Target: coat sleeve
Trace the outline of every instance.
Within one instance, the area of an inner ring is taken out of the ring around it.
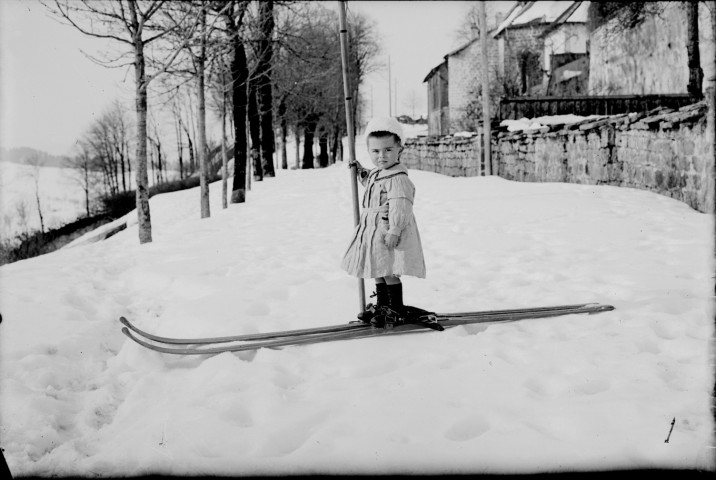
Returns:
[[[388,204],[388,214],[389,226],[388,233],[396,235],[400,235],[405,227],[409,224],[413,217],[413,205],[415,190],[414,185],[406,175],[398,175],[388,180],[386,187],[386,191]]]

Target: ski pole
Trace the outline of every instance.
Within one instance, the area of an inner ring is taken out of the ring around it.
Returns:
[[[346,1],[340,1],[339,6],[340,38],[343,82],[345,101],[345,111],[348,141],[348,146],[349,160],[352,164],[350,171],[351,173],[351,185],[353,201],[354,224],[357,226],[360,220],[360,216],[358,200],[357,179],[357,167],[353,163],[355,160],[355,145],[354,130],[352,112],[352,100],[350,90],[348,71],[348,52],[346,18]],[[359,311],[363,311],[366,305],[365,300],[365,296],[364,283],[362,278],[358,278],[359,302]]]

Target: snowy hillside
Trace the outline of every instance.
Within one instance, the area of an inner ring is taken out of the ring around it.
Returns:
[[[25,231],[35,231],[40,229],[40,222],[35,194],[35,175],[38,179],[40,204],[46,229],[58,227],[74,220],[85,212],[84,194],[77,179],[77,172],[71,169],[44,165],[37,170],[33,167],[10,162],[0,162],[0,239],[9,239]]]
[[[452,178],[421,171],[409,172],[417,188],[415,211],[425,251],[428,279],[403,278],[406,303],[444,312],[599,302],[616,306],[612,312],[449,329],[437,332],[213,356],[176,357],[145,350],[120,334],[120,314],[153,333],[174,336],[215,336],[346,323],[357,313],[357,281],[338,268],[353,229],[349,171],[341,164],[324,169],[277,171],[277,177],[254,183],[246,204],[220,209],[220,182],[211,185],[212,217],[200,220],[198,189],[152,197],[153,244],[138,245],[136,224],[103,242],[78,246],[0,267],[0,439],[13,475],[230,475],[306,473],[495,473],[650,468],[713,469],[714,422],[711,414],[713,309],[713,218],[674,200],[648,192],[605,186],[510,182],[499,178]],[[364,139],[357,138],[357,153],[366,166]]]

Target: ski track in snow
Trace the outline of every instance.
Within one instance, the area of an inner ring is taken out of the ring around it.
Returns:
[[[453,328],[444,332],[199,357],[168,356],[143,349],[122,336],[117,318],[123,314],[151,332],[181,337],[237,334],[344,323],[357,311],[356,282],[338,267],[352,232],[352,211],[347,169],[339,164],[324,170],[279,172],[278,177],[254,184],[247,203],[220,210],[220,182],[212,184],[212,219],[199,220],[198,189],[157,196],[151,200],[154,242],[138,246],[136,225],[101,243],[67,249],[2,267],[2,428],[3,448],[14,475],[248,474],[253,473],[375,473],[524,472],[604,468],[714,467],[706,446],[713,430],[709,409],[708,339],[712,333],[709,298],[712,292],[709,265],[711,220],[670,199],[645,192],[601,186],[514,183],[497,178],[451,178],[414,170],[410,174],[417,186],[416,215],[425,251],[428,280],[404,278],[406,303],[444,312],[599,301],[617,306],[615,312]],[[663,444],[672,416],[678,418],[671,444]]]

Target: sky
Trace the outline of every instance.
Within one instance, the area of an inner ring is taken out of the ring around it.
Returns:
[[[117,99],[130,99],[133,88],[133,73],[130,68],[109,69],[93,62],[83,52],[97,56],[113,47],[102,40],[84,36],[73,28],[59,23],[38,0],[1,0],[0,8],[0,146],[7,148],[28,146],[57,155],[71,154],[73,146],[95,119]],[[385,67],[369,77],[365,86],[366,112],[370,115],[388,115],[388,62],[391,67],[391,79],[397,94],[392,93],[398,114],[426,115],[427,86],[422,82],[430,70],[443,61],[443,56],[461,44],[456,33],[473,1],[348,1],[348,10],[360,12],[374,19],[381,43],[382,53],[379,60]],[[488,9],[507,11],[514,2],[488,2]],[[409,95],[417,99],[415,112],[408,100]],[[337,9],[339,2],[324,2]]]

